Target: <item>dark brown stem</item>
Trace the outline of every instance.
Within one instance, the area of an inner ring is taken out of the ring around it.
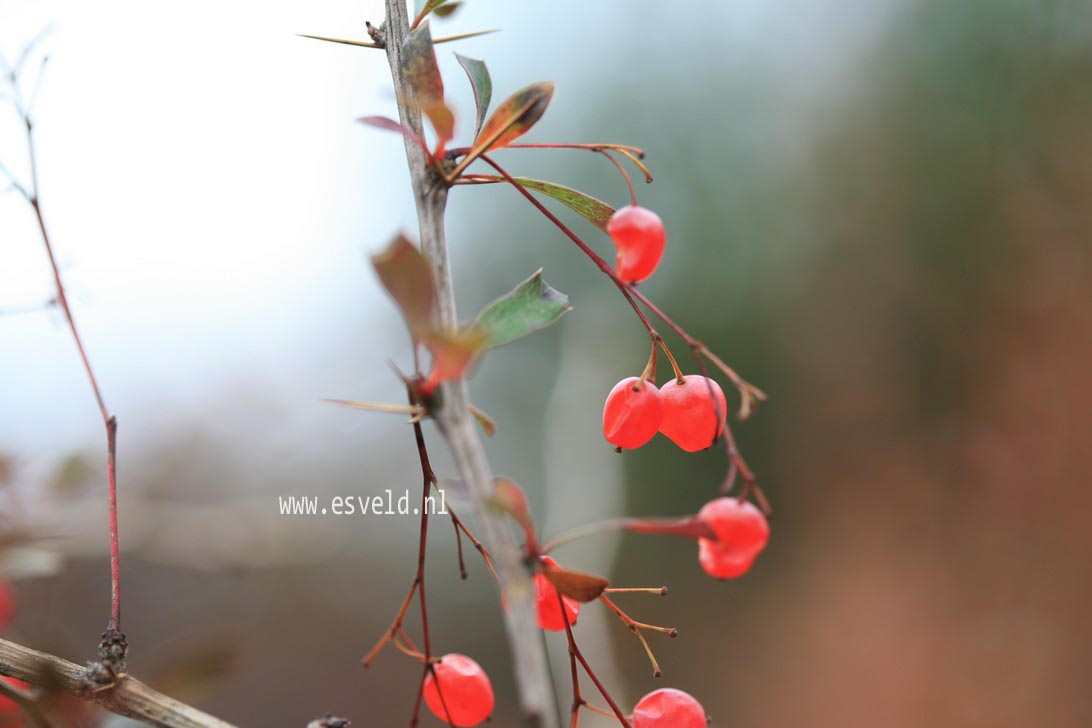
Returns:
[[[571,626],[567,619],[563,619],[568,645],[574,688],[573,721],[577,720],[576,716],[581,706],[585,704],[579,692],[579,683],[575,665],[573,660],[578,661],[583,668],[585,673],[592,681],[619,721],[624,728],[631,728],[630,722],[614,701],[582,654],[575,640]],[[558,602],[563,614],[565,613],[565,605],[561,593],[558,591]]]

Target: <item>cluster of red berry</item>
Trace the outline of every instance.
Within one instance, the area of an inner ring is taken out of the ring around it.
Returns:
[[[581,249],[623,294],[649,333],[652,349],[643,373],[617,383],[607,398],[603,414],[604,437],[619,450],[640,448],[661,432],[685,452],[705,450],[724,438],[732,465],[720,491],[726,495],[706,504],[699,513],[680,519],[619,519],[574,529],[541,543],[521,488],[506,478],[495,478],[492,505],[511,516],[524,533],[524,563],[531,567],[537,626],[547,632],[564,632],[568,640],[573,686],[571,725],[577,725],[581,709],[616,718],[624,728],[700,728],[708,724],[704,707],[688,693],[668,688],[647,693],[627,714],[604,688],[580,650],[573,632],[583,604],[598,601],[618,616],[640,640],[658,678],[662,673],[643,631],[676,637],[676,628],[637,622],[612,600],[616,594],[648,593],[666,595],[666,587],[611,588],[607,578],[565,570],[549,556],[553,548],[586,535],[614,528],[687,537],[698,541],[699,563],[708,575],[725,580],[747,572],[770,538],[764,512],[747,502],[752,492],[765,509],[765,501],[748,466],[735,449],[727,421],[728,403],[719,383],[706,376],[705,361],[713,363],[740,392],[739,419],[746,419],[754,403],[765,397],[651,302],[635,285],[649,279],[659,267],[666,248],[665,226],[657,214],[639,205],[631,176],[614,155],[624,156],[653,181],[640,148],[616,144],[513,144],[541,117],[553,94],[553,83],[533,84],[513,94],[484,122],[491,83],[484,62],[460,57],[479,103],[479,128],[472,146],[444,151],[451,136],[450,114],[435,81],[439,73],[424,11],[402,49],[406,82],[434,100],[429,117],[438,140],[435,152],[419,135],[391,119],[366,116],[365,123],[401,132],[420,147],[445,183],[476,185],[507,182]],[[418,575],[392,626],[363,660],[365,668],[389,641],[424,664],[423,680],[411,722],[415,725],[421,702],[439,719],[452,726],[475,726],[490,719],[496,701],[493,686],[481,665],[466,655],[453,653],[437,658],[429,645],[423,576],[428,515],[422,518]],[[468,334],[462,340],[436,328],[430,265],[404,237],[375,259],[376,270],[421,345],[433,353],[433,369],[427,378],[410,379],[413,422],[425,480],[423,499],[437,480],[429,462],[419,421],[430,414],[432,391],[442,382],[464,377],[483,345]],[[615,210],[582,192],[548,182],[513,177],[492,155],[505,148],[582,149],[602,155],[616,166],[629,188],[630,204]],[[613,268],[532,194],[533,190],[555,199],[607,232],[618,251]],[[538,307],[545,301],[560,312],[530,316],[517,337],[553,322],[567,307],[567,299],[536,278]],[[685,342],[697,362],[698,374],[685,375],[649,317],[658,318]],[[419,652],[401,627],[415,592],[421,601],[425,648]],[[582,697],[578,668],[582,667],[611,710],[595,706]],[[461,520],[452,515],[458,539],[462,533],[476,545],[497,582],[502,582],[491,556]],[[660,349],[671,363],[674,377],[658,388],[655,363]],[[477,319],[478,330],[469,333],[489,337],[490,316],[500,316],[492,306]],[[496,174],[473,173],[467,168],[477,160],[489,165]],[[401,412],[399,407],[349,403],[360,408]],[[745,485],[736,497],[728,497],[739,474]],[[487,346],[513,340],[510,332]],[[430,295],[410,296],[406,290],[424,291]],[[459,541],[460,572],[466,578]]]
[[[717,441],[723,432],[727,414],[727,403],[721,387],[712,379],[697,374],[674,379],[658,389],[653,381],[637,377],[629,377],[617,383],[607,397],[603,415],[603,428],[606,439],[620,449],[635,449],[647,444],[659,431],[685,451],[694,452],[708,448]]]
[[[606,439],[620,449],[637,449],[661,432],[688,453],[709,448],[722,435],[727,413],[727,403],[720,385],[706,376],[676,374],[676,378],[659,388],[654,384],[654,369],[642,376],[623,379],[611,391],[604,406],[603,427]],[[662,220],[653,212],[634,204],[616,210],[608,224],[608,232],[618,248],[617,271],[620,278],[627,283],[634,283],[648,278],[658,265],[663,254],[666,237]]]
[[[732,497],[722,497],[707,503],[698,514],[698,519],[716,535],[716,539],[699,538],[699,563],[708,574],[719,579],[733,578],[745,574],[768,542],[769,526],[763,513],[752,504]],[[425,703],[433,714],[455,726],[475,726],[487,720],[493,711],[495,700],[492,684],[484,670],[476,661],[464,655],[451,653],[438,660],[425,681],[423,691]],[[704,728],[707,723],[705,710],[695,698],[680,690],[667,688],[650,692],[637,703],[631,717],[633,728]],[[576,624],[581,606],[579,602],[561,594],[543,573],[539,571],[534,577],[537,623],[543,630],[559,632]],[[560,565],[549,556],[542,556],[542,567],[558,569]]]
[[[686,451],[693,452],[710,446],[722,433],[726,418],[726,402],[723,392],[716,382],[704,376],[685,376],[682,381],[672,380],[659,389],[651,382],[637,377],[627,378],[618,383],[609,394],[604,408],[603,425],[606,439],[619,448],[633,449],[644,445],[659,431]],[[717,540],[699,539],[699,560],[704,570],[712,576],[722,579],[737,577],[749,570],[755,558],[766,546],[769,536],[769,526],[763,513],[751,503],[727,496],[705,504],[698,517],[717,534]]]
[[[489,677],[477,662],[464,655],[453,653],[441,657],[425,681],[423,690],[425,703],[436,716],[451,725],[460,727],[475,726],[487,720],[493,711],[495,698]],[[634,707],[631,718],[633,728],[706,728],[708,720],[705,710],[699,702],[690,695],[677,689],[665,688],[648,693]]]

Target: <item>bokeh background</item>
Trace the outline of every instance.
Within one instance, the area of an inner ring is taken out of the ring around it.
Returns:
[[[771,545],[745,579],[717,584],[698,569],[693,543],[653,537],[599,537],[559,552],[568,566],[607,573],[618,585],[670,585],[670,597],[625,599],[635,617],[680,628],[677,640],[652,639],[666,676],[654,681],[638,643],[598,608],[586,608],[576,634],[623,705],[664,684],[699,696],[719,726],[1084,726],[1092,724],[1092,527],[1092,269],[1092,5],[1080,0],[838,0],[520,3],[472,0],[436,34],[499,27],[502,33],[462,43],[459,52],[488,59],[499,98],[533,80],[555,79],[559,89],[534,141],[620,141],[644,146],[658,181],[638,192],[668,223],[669,255],[645,291],[772,398],[736,435],[776,509]],[[6,0],[0,7],[0,47],[9,60],[50,21],[56,28],[39,46],[51,55],[37,105],[43,201],[83,333],[119,426],[124,612],[133,672],[240,726],[297,726],[329,710],[365,727],[406,724],[417,667],[392,651],[365,675],[357,661],[389,621],[412,574],[417,529],[411,517],[280,517],[278,495],[368,495],[420,486],[412,438],[399,419],[333,408],[322,397],[399,401],[386,358],[408,365],[407,341],[365,258],[414,221],[400,139],[353,123],[354,116],[394,111],[384,59],[373,51],[300,39],[295,32],[364,39],[363,20],[381,20],[381,2],[79,2]],[[608,282],[511,189],[456,189],[448,229],[464,317],[538,268],[576,305],[557,326],[490,355],[471,384],[475,401],[501,425],[488,447],[495,469],[523,483],[546,532],[613,515],[687,515],[713,496],[726,468],[723,450],[687,456],[663,439],[619,457],[601,438],[599,403],[616,380],[639,372],[647,354],[644,331]],[[26,206],[12,193],[0,197],[0,529],[34,538],[4,538],[0,567],[19,603],[9,638],[80,661],[90,657],[108,610],[102,427],[59,313],[30,311],[52,295],[47,263]],[[450,529],[437,526],[428,563],[434,637],[439,650],[469,652],[491,672],[500,699],[493,725],[516,725],[513,689],[493,586],[479,562],[459,581]],[[577,152],[506,151],[509,169],[579,187],[616,205],[626,190],[604,160]],[[0,115],[0,161],[25,174],[23,143],[7,106]],[[449,45],[439,54],[465,133],[473,106]],[[568,702],[562,637],[551,636],[563,706]],[[578,218],[572,224],[606,255],[611,243]],[[431,428],[438,469],[452,472]]]

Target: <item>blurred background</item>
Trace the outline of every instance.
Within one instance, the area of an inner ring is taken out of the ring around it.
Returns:
[[[628,596],[623,605],[639,620],[679,627],[677,640],[651,638],[665,674],[655,681],[637,641],[595,604],[583,611],[576,635],[623,707],[657,686],[681,687],[701,699],[718,726],[1092,725],[1092,527],[1092,297],[1092,4],[1078,0],[810,0],[659,3],[471,0],[434,35],[498,27],[504,32],[457,45],[490,64],[498,100],[533,80],[557,81],[552,108],[527,141],[615,141],[643,146],[658,181],[637,191],[668,225],[668,256],[644,291],[772,398],[735,434],[775,508],[770,546],[746,578],[719,584],[699,570],[693,542],[645,536],[597,537],[557,552],[567,566],[608,574],[617,585],[670,587],[669,597]],[[199,0],[178,8],[134,1],[4,0],[0,7],[0,49],[10,62],[47,23],[54,29],[39,47],[50,55],[36,105],[42,198],[77,318],[110,406],[118,415],[124,617],[133,673],[238,725],[299,726],[328,711],[369,727],[407,724],[418,668],[392,650],[366,675],[357,661],[391,620],[412,575],[417,532],[413,516],[279,517],[278,495],[371,495],[420,487],[414,445],[402,419],[326,406],[323,396],[398,402],[403,395],[385,360],[409,367],[407,337],[365,258],[415,221],[400,139],[353,123],[358,115],[395,113],[384,57],[374,51],[301,39],[296,32],[365,39],[363,22],[383,19],[379,0],[308,3]],[[688,515],[714,495],[727,467],[722,449],[687,456],[663,438],[619,457],[601,437],[599,404],[616,380],[641,372],[648,339],[618,292],[513,190],[492,186],[453,191],[448,230],[464,318],[539,268],[576,306],[558,325],[489,355],[471,384],[474,398],[501,426],[487,445],[495,470],[521,482],[546,533],[611,515]],[[0,576],[11,585],[18,611],[5,637],[82,662],[90,658],[109,611],[103,429],[60,313],[36,310],[53,295],[48,266],[28,208],[11,192],[0,198]],[[450,528],[433,529],[428,574],[436,648],[469,653],[491,673],[499,697],[494,726],[516,724],[508,655],[489,573],[471,558],[469,581],[459,581]],[[616,172],[594,154],[512,150],[502,153],[509,170],[578,187],[617,206],[627,198]],[[439,54],[465,139],[472,122],[472,96],[446,45]],[[25,176],[25,147],[9,105],[0,110],[0,161]],[[564,706],[568,704],[563,636],[549,635]],[[611,242],[580,218],[564,215],[605,256]],[[441,443],[429,427],[437,469],[452,473]]]

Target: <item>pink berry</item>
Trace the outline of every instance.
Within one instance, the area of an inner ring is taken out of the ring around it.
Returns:
[[[675,380],[668,382],[660,389],[663,399],[663,417],[659,430],[686,452],[693,452],[709,448],[722,434],[727,414],[727,404],[722,389],[714,380],[698,375],[686,375],[682,384]]]
[[[631,377],[622,380],[615,385],[607,397],[603,414],[603,429],[606,439],[618,448],[633,449],[641,447],[654,437],[660,427],[663,416],[663,399],[659,389],[651,382],[635,377]]]
[[[708,720],[704,709],[698,701],[686,692],[670,688],[664,688],[652,692],[644,696],[635,706],[632,717],[633,728],[706,728]]]
[[[15,597],[10,585],[6,582],[0,581],[0,634],[10,629],[16,615],[16,602]]]
[[[719,579],[726,579],[740,576],[749,570],[758,554],[766,547],[769,537],[769,525],[761,511],[749,502],[740,503],[737,498],[723,497],[707,503],[698,514],[699,519],[709,525],[717,535],[719,540],[699,539],[699,561],[702,567],[709,575]]]
[[[443,656],[434,667],[434,676],[432,672],[426,677],[423,688],[423,694],[427,707],[441,720],[458,727],[475,726],[486,720],[492,713],[495,701],[492,685],[484,670],[472,659],[464,655],[454,653]]]
[[[635,283],[644,280],[651,276],[659,264],[664,252],[666,237],[664,226],[658,215],[643,207],[628,205],[615,211],[608,223],[607,231],[618,248],[616,266],[618,275],[624,282]]]
[[[562,596],[565,614],[563,618],[558,600],[558,590],[543,574],[539,573],[534,575],[534,582],[536,593],[536,602],[537,620],[540,627],[548,631],[560,631],[565,629],[565,619],[570,626],[576,623],[580,610],[580,603],[566,596]],[[558,563],[548,556],[542,560],[549,566],[558,568]]]

